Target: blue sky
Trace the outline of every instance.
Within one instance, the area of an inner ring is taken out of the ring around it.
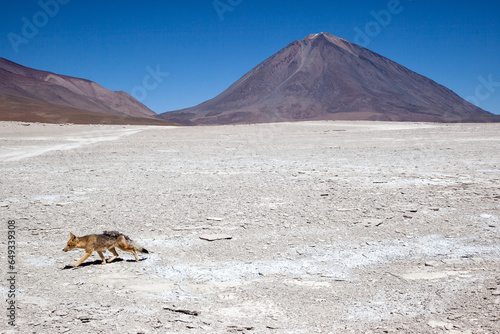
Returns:
[[[123,1],[65,0],[17,1],[7,0],[0,3],[0,56],[29,67],[92,80],[111,90],[122,90],[132,94],[157,113],[193,106],[214,97],[255,66],[295,40],[305,38],[309,33],[327,32],[359,44],[434,80],[488,111],[500,114],[500,1],[427,1],[423,0],[301,1],[245,0]]]

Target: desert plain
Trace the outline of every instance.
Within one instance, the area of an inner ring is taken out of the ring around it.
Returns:
[[[500,124],[453,124],[314,121],[310,122],[225,126],[183,127],[86,125],[0,122],[0,209],[1,217],[0,250],[1,291],[4,301],[9,296],[7,243],[8,221],[14,221],[16,239],[15,326],[9,325],[7,306],[4,302],[0,317],[0,333],[500,333]],[[81,236],[106,230],[119,230],[150,251],[136,262],[132,254],[117,250],[122,260],[102,265],[96,252],[77,269],[70,266],[83,256],[84,250],[62,251],[71,233]]]

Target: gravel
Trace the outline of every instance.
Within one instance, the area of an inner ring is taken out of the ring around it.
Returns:
[[[6,310],[1,317],[0,332],[147,333],[488,333],[500,332],[500,154],[500,125],[361,122],[313,122],[203,127],[180,127],[24,124],[0,121],[0,210],[3,221],[0,242],[0,272],[8,272],[7,223],[14,219],[16,226],[16,326],[9,326]],[[83,255],[83,249],[62,253],[71,231],[77,236],[117,229],[150,251],[135,262],[132,254],[117,250],[121,259],[103,266],[96,252],[76,270],[69,267]],[[6,300],[10,290],[5,277],[0,284],[0,291]]]

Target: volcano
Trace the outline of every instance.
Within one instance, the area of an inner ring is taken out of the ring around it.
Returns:
[[[161,114],[162,119],[185,125],[254,123],[271,122],[317,120],[363,120],[386,121],[453,122],[499,122],[500,117],[483,110],[466,101],[447,88],[392,61],[374,52],[328,33],[310,34],[303,40],[295,41],[251,70],[219,95],[210,100],[193,107]]]
[[[0,121],[19,121],[57,123],[63,123],[67,122],[85,124],[105,123],[114,124],[164,124],[164,122],[156,119],[157,114],[125,92],[117,92],[109,90],[94,82],[87,80],[29,68],[2,58],[0,58]]]

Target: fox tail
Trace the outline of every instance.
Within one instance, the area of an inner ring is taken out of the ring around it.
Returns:
[[[124,234],[117,231],[104,231],[103,234],[107,237],[114,238],[118,238],[121,236],[123,236],[130,246],[136,251],[138,251],[142,253],[149,253],[149,251],[144,248]]]
[[[139,252],[148,254],[149,252],[148,250],[144,248],[134,241],[132,240],[129,241],[129,242],[131,246],[132,246],[134,250]]]

